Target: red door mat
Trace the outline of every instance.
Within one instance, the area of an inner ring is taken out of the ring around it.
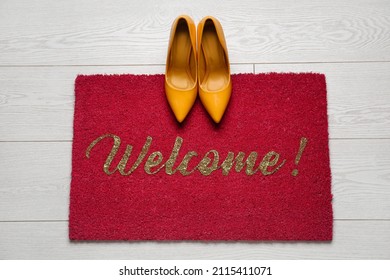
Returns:
[[[240,74],[232,76],[233,88],[232,97],[222,121],[219,125],[214,124],[198,99],[183,124],[178,125],[165,98],[163,75],[81,75],[77,77],[75,87],[75,106],[69,229],[69,235],[71,240],[314,240],[323,241],[332,239],[331,176],[329,162],[326,84],[324,75],[309,73],[270,74]]]

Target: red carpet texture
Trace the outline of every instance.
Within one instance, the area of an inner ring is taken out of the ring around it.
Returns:
[[[332,211],[331,178],[329,161],[326,87],[325,76],[321,74],[240,74],[232,76],[233,88],[231,101],[222,121],[218,126],[214,124],[198,99],[183,124],[177,124],[164,95],[164,75],[79,75],[75,84],[75,106],[69,229],[69,235],[71,240],[311,240],[324,241],[332,239]]]

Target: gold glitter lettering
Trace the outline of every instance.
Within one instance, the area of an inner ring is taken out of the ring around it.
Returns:
[[[114,138],[114,144],[103,166],[103,170],[106,174],[110,175],[114,173],[118,168],[118,167],[111,171],[109,169],[112,162],[119,148],[121,142],[120,137],[112,134],[106,134],[99,137],[92,142],[88,147],[86,151],[86,156],[89,160],[90,156],[90,153],[94,146],[98,143],[105,138],[110,137]]]
[[[170,156],[168,160],[167,160],[165,164],[166,168],[166,174],[173,175],[178,169],[173,170],[174,163],[175,163],[178,156],[179,151],[183,142],[183,139],[180,137],[176,137],[175,143]]]
[[[233,166],[234,162],[236,164],[235,167],[236,172],[240,172],[246,164],[246,169],[245,171],[247,175],[254,175],[257,171],[257,169],[253,170],[258,154],[255,152],[251,152],[245,162],[244,161],[245,153],[241,152],[238,153],[235,159],[234,158],[234,154],[233,152],[229,152],[226,158],[222,164],[221,166],[223,175],[228,175]]]
[[[163,160],[163,156],[161,152],[157,151],[150,154],[145,164],[144,169],[147,174],[155,174],[159,172],[165,165],[166,164],[161,165],[159,168],[154,171],[151,171],[151,168],[154,167],[158,166],[162,161]],[[156,158],[157,156],[157,160]]]
[[[279,170],[284,164],[286,160],[283,160],[283,162],[273,170],[271,171],[267,171],[268,167],[271,167],[276,165],[279,159],[279,154],[274,151],[269,151],[264,157],[262,161],[259,166],[259,168],[261,171],[263,175],[269,175],[273,174]]]
[[[111,137],[114,139],[114,144],[103,166],[103,170],[107,175],[111,175],[118,170],[120,174],[126,176],[131,174],[135,170],[136,170],[145,157],[148,151],[152,141],[152,137],[148,136],[144,145],[136,161],[128,172],[124,171],[133,148],[131,145],[127,145],[126,150],[116,168],[110,171],[110,167],[114,158],[118,151],[121,143],[121,139],[117,136],[112,134],[106,134],[99,137],[92,142],[88,147],[86,151],[86,157],[90,159],[90,153],[93,147],[104,138]]]
[[[127,145],[126,151],[122,157],[121,161],[119,163],[117,168],[119,171],[121,175],[127,176],[129,175],[137,169],[145,157],[150,147],[152,140],[153,139],[149,136],[148,136],[144,145],[137,159],[129,171],[126,172],[125,169],[133,148],[131,145]]]
[[[191,159],[198,156],[197,152],[193,151],[189,151],[184,157],[176,169],[173,169],[183,143],[183,138],[177,136],[171,152],[170,156],[166,162],[162,164],[163,160],[163,155],[161,151],[156,151],[150,154],[145,163],[144,168],[146,173],[152,175],[157,173],[165,167],[165,174],[172,175],[179,171],[183,176],[187,176],[193,173],[197,170],[203,175],[207,176],[221,167],[223,175],[228,175],[235,164],[235,172],[241,172],[245,167],[245,173],[250,176],[259,171],[265,176],[274,174],[286,163],[286,158],[278,165],[280,156],[276,151],[271,151],[266,154],[257,168],[254,167],[258,156],[258,152],[251,152],[245,160],[245,152],[239,152],[236,155],[232,152],[228,152],[226,158],[220,166],[218,165],[219,161],[219,153],[215,150],[211,150],[206,153],[201,160],[193,169],[188,171],[188,166]],[[110,151],[103,165],[103,170],[107,175],[111,175],[117,171],[124,176],[128,176],[134,172],[144,160],[150,148],[153,138],[147,135],[146,141],[141,150],[136,160],[132,166],[128,171],[125,170],[133,150],[133,145],[127,145],[124,154],[115,169],[111,166],[120,147],[121,141],[119,136],[112,134],[105,134],[95,139],[87,148],[85,156],[89,159],[93,148],[101,141],[106,138],[112,138],[114,142]],[[303,137],[301,143],[300,154],[303,149],[306,144],[307,139]],[[299,158],[301,154],[296,158],[296,165],[299,161]],[[295,175],[296,170],[293,170],[293,175]]]
[[[197,165],[199,171],[204,175],[207,176],[211,174],[214,171],[218,169],[219,155],[217,151],[215,150],[210,150],[204,155],[203,159],[199,162],[198,167]],[[213,153],[214,157],[213,156],[213,161],[211,165],[212,166],[207,166],[210,164],[211,160],[208,156],[212,153]]]
[[[193,173],[197,168],[197,166],[193,169],[191,171],[187,171],[189,161],[190,161],[192,157],[194,157],[198,155],[195,151],[189,151],[184,157],[182,161],[178,167],[177,170],[181,171],[180,172],[183,176],[187,176]],[[168,172],[167,174],[169,174]]]
[[[131,145],[127,145],[126,150],[119,163],[117,168],[119,171],[121,175],[128,175],[133,171],[131,170],[127,173],[125,172],[125,168],[127,164],[129,158],[131,154],[133,147]]]

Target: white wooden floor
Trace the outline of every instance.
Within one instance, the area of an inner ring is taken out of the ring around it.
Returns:
[[[0,0],[0,259],[193,259],[224,259],[390,259],[390,0],[329,0],[323,1],[301,0],[179,1],[128,1],[102,0],[98,1]],[[74,99],[73,84],[77,73],[163,73],[170,26],[175,17],[182,13],[190,14],[197,21],[209,14],[219,18],[225,30],[233,72],[290,72],[310,71],[325,73],[327,78],[329,109],[331,166],[333,175],[332,189],[334,196],[334,239],[332,243],[298,242],[207,243],[197,242],[69,242],[67,227],[71,160],[72,128]]]

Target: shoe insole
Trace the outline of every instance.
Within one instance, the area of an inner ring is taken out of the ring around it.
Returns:
[[[167,75],[168,82],[175,87],[183,90],[193,88],[195,81],[193,76],[191,73],[191,65],[190,61],[195,59],[191,44],[191,41],[189,33],[188,27],[184,22],[183,24],[179,23],[176,28],[175,37],[174,37],[171,49],[170,58],[171,59],[170,64]]]
[[[227,85],[229,81],[229,75],[224,50],[218,38],[214,25],[211,21],[210,23],[206,22],[203,32],[201,45],[204,58],[206,66],[205,67],[206,71],[201,85],[205,90],[210,91],[215,91],[219,90]]]

